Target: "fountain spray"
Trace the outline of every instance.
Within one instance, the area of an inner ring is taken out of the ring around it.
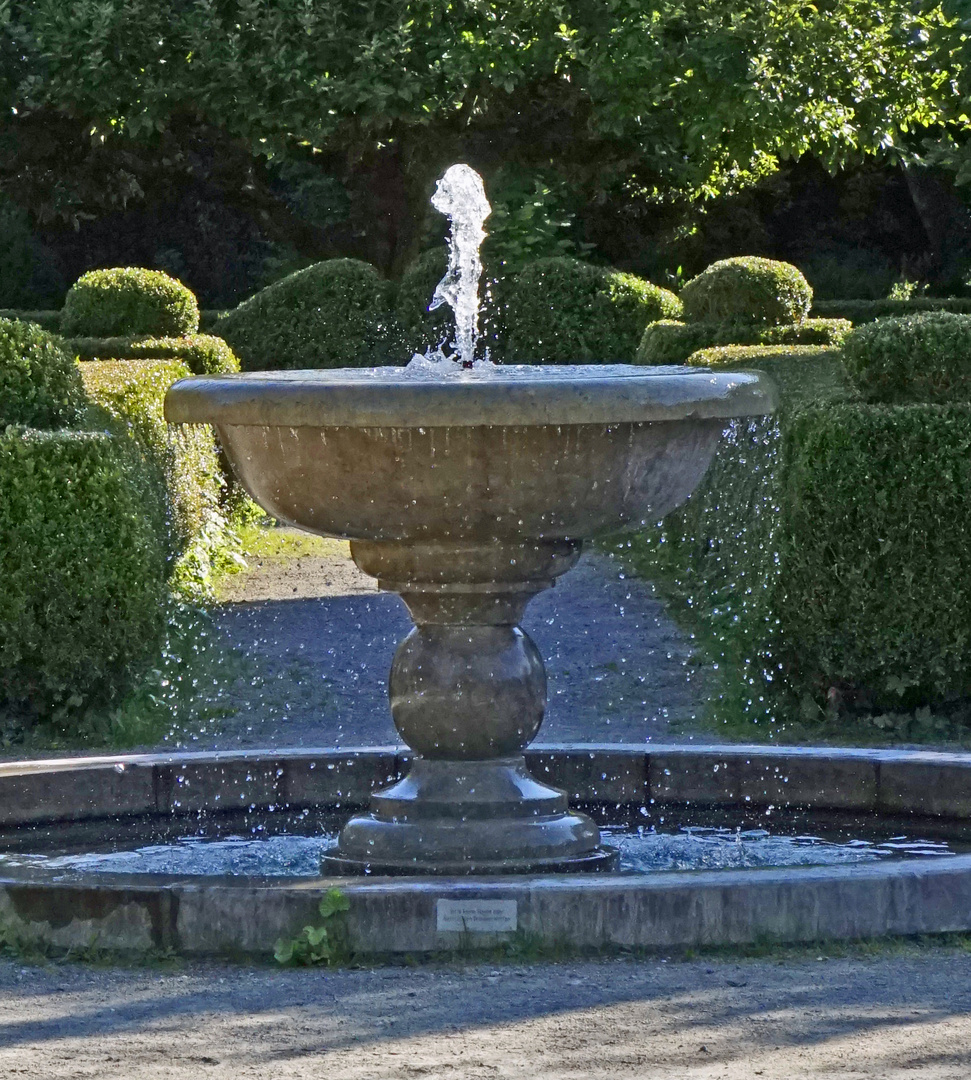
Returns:
[[[448,216],[451,226],[449,241],[449,261],[445,275],[436,288],[428,310],[433,310],[446,302],[454,311],[456,340],[451,347],[457,351],[457,358],[465,369],[473,367],[478,330],[478,289],[482,268],[479,249],[486,234],[482,224],[492,211],[485,194],[482,178],[469,165],[457,164],[450,167],[438,182],[431,202],[436,209]]]

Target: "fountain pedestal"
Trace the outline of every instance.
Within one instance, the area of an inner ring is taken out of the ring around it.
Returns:
[[[564,795],[528,775],[522,752],[539,730],[546,700],[542,658],[519,624],[527,602],[575,564],[583,538],[659,520],[687,497],[705,473],[727,419],[773,411],[773,388],[756,373],[614,366],[563,367],[504,367],[491,376],[459,371],[451,378],[422,379],[399,369],[252,373],[180,380],[167,392],[166,418],[178,423],[215,423],[222,446],[245,488],[273,517],[319,534],[347,538],[359,568],[402,597],[417,625],[398,647],[389,686],[394,723],[417,757],[407,778],[372,798],[370,813],[350,820],[326,869],[424,873],[543,871],[610,867],[613,854],[600,848],[598,829],[588,817],[568,810]]]
[[[370,813],[350,820],[341,832],[337,851],[324,859],[324,871],[388,873],[498,873],[615,868],[618,853],[600,846],[599,829],[588,816],[569,810],[565,793],[540,783],[527,772],[522,752],[539,731],[546,703],[546,676],[540,652],[518,624],[528,601],[576,563],[581,544],[559,540],[479,544],[468,542],[352,542],[352,556],[359,567],[405,601],[417,626],[400,642],[390,671],[389,694],[394,724],[405,743],[419,755],[404,780],[372,796]]]

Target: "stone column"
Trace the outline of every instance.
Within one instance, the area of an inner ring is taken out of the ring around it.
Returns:
[[[359,568],[405,600],[416,626],[399,645],[391,669],[389,692],[393,720],[403,740],[417,754],[406,778],[371,797],[370,813],[352,818],[342,830],[337,850],[324,858],[323,872],[481,874],[614,869],[617,852],[601,847],[598,827],[588,816],[569,810],[565,793],[536,781],[526,768],[523,752],[539,731],[545,709],[546,677],[541,654],[519,623],[528,601],[576,563],[581,544],[565,540],[481,543],[438,541],[352,541],[352,555]]]

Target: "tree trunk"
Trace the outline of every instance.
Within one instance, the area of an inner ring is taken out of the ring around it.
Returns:
[[[933,256],[937,275],[945,280],[955,275],[971,254],[971,213],[958,197],[945,174],[921,163],[901,165],[911,198],[928,240],[929,249]]]
[[[354,163],[348,183],[352,204],[352,217],[361,239],[362,256],[388,277],[397,278],[420,252],[430,211],[429,201],[437,174],[435,160],[410,161],[399,139],[390,145]]]

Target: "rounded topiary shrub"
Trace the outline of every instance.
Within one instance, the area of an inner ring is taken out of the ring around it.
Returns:
[[[803,274],[792,264],[758,257],[736,257],[716,262],[685,284],[681,292],[685,319],[690,322],[715,321],[742,321],[776,325],[799,322],[808,315],[812,302],[812,289]]]
[[[119,700],[158,649],[163,634],[166,562],[157,494],[129,440],[104,433],[69,431],[45,432],[11,428],[0,434],[0,549],[3,553],[3,587],[0,591],[0,703],[44,718]]]
[[[65,348],[63,341],[34,324],[0,318],[0,430],[9,425],[22,425],[38,428],[54,428],[74,425],[81,417],[86,399],[77,365]]]
[[[945,312],[932,312],[897,318],[886,318],[854,328],[843,343],[843,360],[851,380],[868,402],[899,404],[915,402],[942,403],[971,400],[971,316]]]
[[[392,309],[392,286],[368,263],[349,258],[320,262],[288,276],[260,291],[218,321],[213,331],[227,341],[240,360],[243,370],[321,368],[380,365],[408,360]]]
[[[504,351],[508,363],[630,362],[647,324],[656,320],[680,317],[681,301],[672,293],[634,276],[562,256],[529,262],[517,276],[515,288],[508,290],[504,313],[506,337]]]
[[[91,271],[83,275],[68,292],[62,313],[61,330],[64,335],[102,337],[143,335],[176,336],[196,333],[199,325],[199,308],[194,294],[179,281],[162,272],[133,267],[124,267]]]

